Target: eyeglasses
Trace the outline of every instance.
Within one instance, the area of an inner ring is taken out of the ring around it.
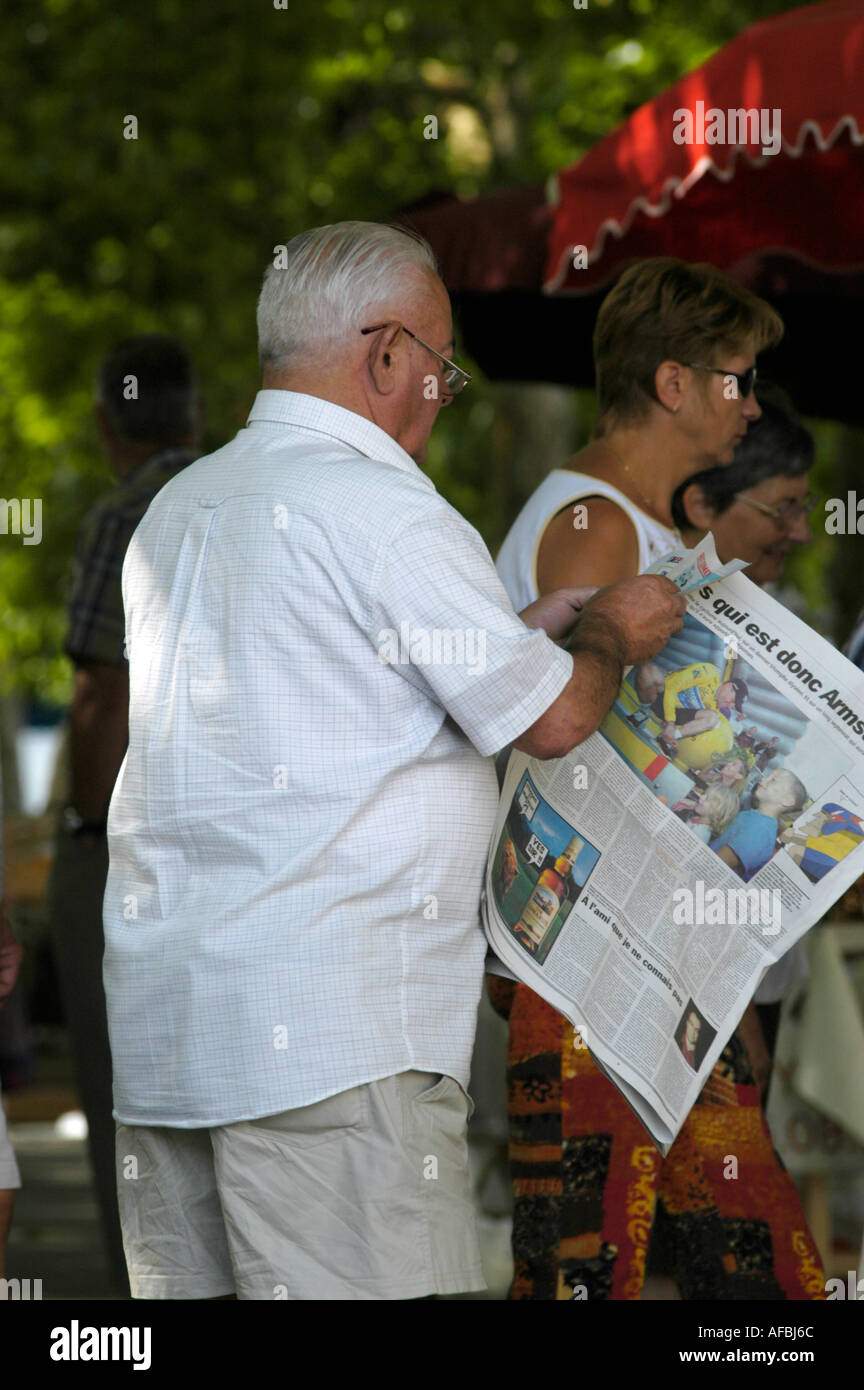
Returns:
[[[803,516],[810,516],[818,502],[818,495],[808,492],[802,501],[784,501],[773,507],[749,497],[742,493],[735,494],[735,500],[743,502],[771,517],[777,527],[783,530],[787,530]]]
[[[403,331],[411,338],[435,356],[445,367],[443,379],[449,395],[454,396],[460,393],[473,377],[410,331],[404,325],[399,324]],[[388,322],[380,325],[365,328],[360,331],[362,335],[377,332],[389,326]]]
[[[738,397],[745,398],[750,395],[753,390],[757,375],[757,369],[754,364],[742,373],[735,373],[722,368],[716,368],[690,362],[685,362],[680,365],[732,378],[736,381]]]

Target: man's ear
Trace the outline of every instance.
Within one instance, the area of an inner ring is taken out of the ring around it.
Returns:
[[[388,395],[392,393],[397,383],[397,369],[407,340],[402,330],[401,324],[396,323],[388,326],[378,333],[372,335],[367,356],[367,367],[379,394]]]
[[[717,514],[707,501],[706,495],[701,485],[697,483],[691,483],[685,487],[681,496],[682,507],[689,523],[696,529],[707,531],[711,529],[717,518]]]

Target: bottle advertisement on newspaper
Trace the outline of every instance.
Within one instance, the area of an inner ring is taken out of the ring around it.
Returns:
[[[563,759],[540,761],[514,751],[508,762],[488,863],[483,908],[485,930],[496,961],[489,966],[526,983],[570,1020],[582,1044],[634,1108],[663,1154],[667,1152],[767,970],[772,968],[864,871],[864,675],[832,646],[740,573],[742,562],[720,565],[710,535],[696,550],[669,555],[651,568],[678,583],[689,603],[683,627],[654,658],[630,668],[600,729]]]

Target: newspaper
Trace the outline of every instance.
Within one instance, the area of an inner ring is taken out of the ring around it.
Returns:
[[[680,584],[688,605],[683,627],[655,658],[630,668],[600,729],[560,760],[539,761],[513,751],[507,765],[487,869],[483,906],[485,932],[503,973],[516,975],[569,1019],[575,1029],[574,1046],[584,1046],[637,1112],[662,1153],[667,1152],[764,975],[864,871],[864,676],[833,647],[740,573],[742,561],[721,567],[710,536],[694,551],[667,556],[652,568]]]

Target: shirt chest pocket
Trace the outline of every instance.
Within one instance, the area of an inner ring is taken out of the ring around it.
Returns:
[[[195,640],[183,642],[179,655],[180,664],[186,675],[189,704],[197,721],[211,723],[229,723],[237,719],[236,698],[232,692],[231,671],[227,657],[216,634],[205,630],[196,635]]]

